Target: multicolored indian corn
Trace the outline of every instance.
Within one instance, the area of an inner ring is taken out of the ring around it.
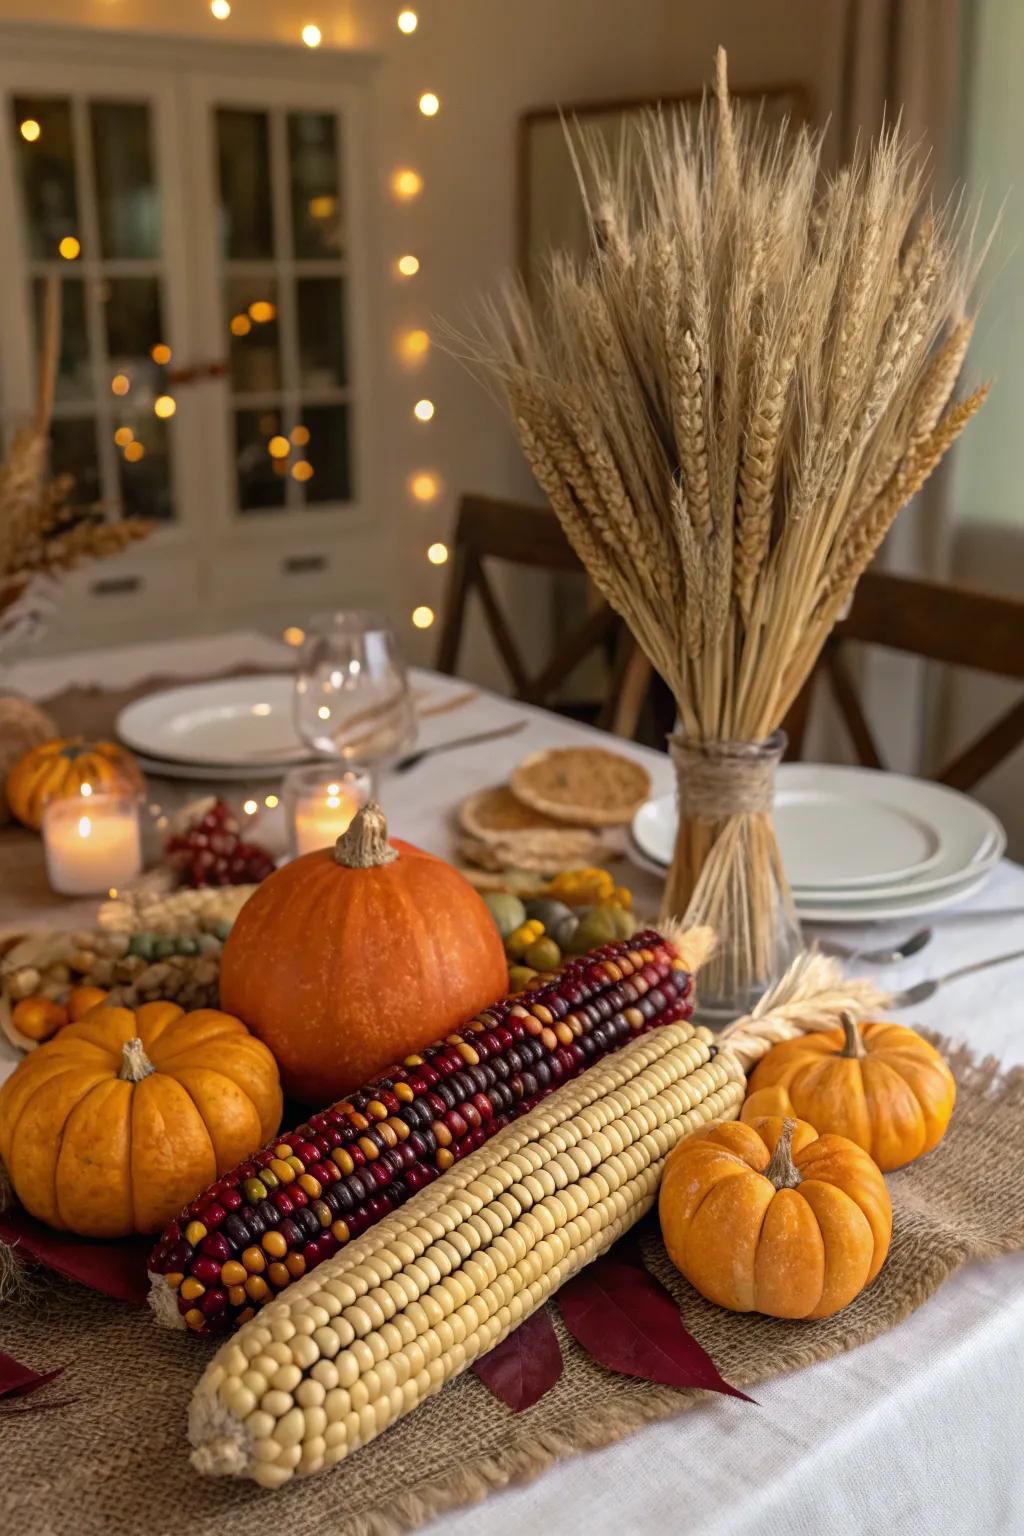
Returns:
[[[650,929],[574,960],[546,985],[502,1000],[442,1040],[388,1069],[361,1090],[318,1114],[234,1168],[193,1201],[163,1233],[150,1257],[151,1304],[160,1321],[210,1337],[245,1322],[276,1293],[328,1257],[559,1086],[629,1040],[655,1028],[692,1016],[692,979],[669,942]]]

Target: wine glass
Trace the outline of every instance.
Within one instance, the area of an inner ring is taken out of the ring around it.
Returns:
[[[306,638],[300,651],[294,698],[295,726],[300,737],[318,753],[350,765],[383,766],[410,748],[416,737],[416,717],[404,662],[395,632],[383,619],[373,613],[354,610],[317,614],[308,622]]]

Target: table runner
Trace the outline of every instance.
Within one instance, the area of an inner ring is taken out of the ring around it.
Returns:
[[[399,1536],[446,1510],[472,1503],[508,1483],[532,1479],[555,1461],[618,1440],[644,1424],[678,1415],[702,1398],[611,1374],[591,1361],[568,1336],[551,1306],[565,1357],[564,1377],[538,1404],[514,1416],[469,1372],[338,1468],[271,1494],[248,1482],[201,1480],[189,1466],[185,1428],[188,1399],[211,1349],[178,1333],[159,1330],[148,1315],[60,1282],[39,1282],[25,1299],[0,1311],[0,1347],[39,1371],[66,1364],[58,1395],[73,1401],[51,1412],[19,1412],[1,1426],[0,1501],[13,1531],[75,1530],[83,1536],[142,1531],[248,1536],[275,1528],[314,1536]],[[967,1261],[1024,1247],[1024,1208],[1019,1198],[1019,1170],[1024,1160],[1024,1068],[1001,1074],[997,1065],[937,1038],[957,1076],[959,1097],[950,1132],[934,1153],[888,1178],[895,1211],[891,1255],[875,1283],[841,1314],[823,1322],[793,1323],[725,1312],[706,1303],[675,1273],[655,1235],[643,1241],[645,1261],[680,1304],[684,1322],[733,1384],[746,1387],[848,1350],[895,1326]],[[730,1414],[757,1415],[754,1405],[734,1404]]]

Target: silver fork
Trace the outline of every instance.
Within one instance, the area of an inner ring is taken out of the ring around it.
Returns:
[[[921,952],[931,941],[935,930],[931,927],[923,927],[889,948],[861,949],[830,940],[818,940],[817,945],[825,953],[842,959],[862,961],[867,963],[880,965],[897,964]]]
[[[1024,959],[1024,948],[957,968],[940,976],[922,981],[893,995],[890,1004],[894,1009],[916,1005],[930,999],[947,983],[966,976],[976,974],[987,969]]]

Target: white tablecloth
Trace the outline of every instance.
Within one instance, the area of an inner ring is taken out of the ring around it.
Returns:
[[[857,1351],[758,1387],[758,1407],[722,1399],[634,1435],[613,1447],[560,1464],[531,1485],[494,1495],[480,1508],[445,1517],[427,1528],[438,1536],[528,1536],[545,1531],[564,1536],[614,1536],[651,1530],[693,1536],[873,1536],[892,1529],[902,1536],[1021,1536],[1024,1518],[1024,1254],[968,1266],[900,1327]],[[471,705],[425,723],[423,745],[520,718],[526,727],[510,739],[438,756],[405,775],[386,779],[381,791],[394,833],[438,852],[450,852],[449,813],[467,793],[503,778],[510,763],[538,747],[597,740],[595,732],[538,710],[482,693]],[[1011,1064],[1024,1063],[1024,966],[1012,965],[953,985],[909,1017]],[[187,674],[198,665],[195,645],[170,643],[135,652],[32,663],[20,668],[16,684],[39,698],[75,681],[124,686],[150,672]],[[963,921],[944,912],[934,915],[937,939],[913,960],[881,974],[894,987],[1024,945],[1024,923],[1014,918]],[[963,911],[1024,907],[1024,870],[1005,863]],[[272,662],[271,643],[226,636],[222,642],[202,642],[198,666],[207,671],[236,664],[240,656]],[[664,755],[628,747],[651,770],[657,793],[670,787],[671,771]],[[629,877],[639,897],[655,903],[653,879],[637,872]],[[871,931],[878,943],[909,931],[907,921]],[[0,1078],[12,1063],[0,1059]]]

